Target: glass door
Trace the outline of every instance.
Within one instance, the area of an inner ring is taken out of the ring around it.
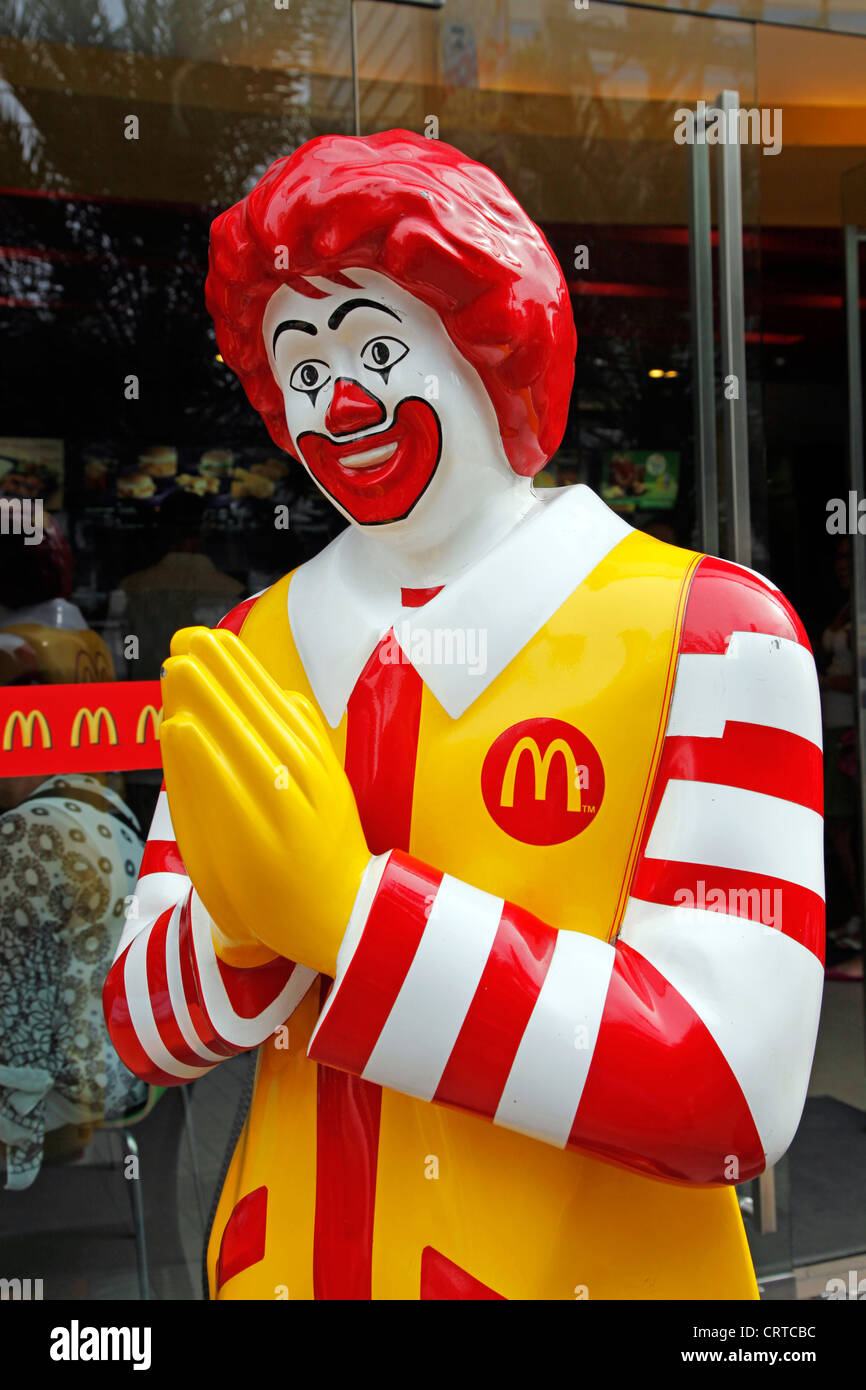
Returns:
[[[355,0],[360,127],[363,134],[400,125],[447,140],[498,172],[543,230],[564,267],[571,292],[579,339],[571,417],[562,447],[539,483],[587,482],[633,523],[679,545],[699,544],[689,268],[689,194],[687,148],[676,139],[682,111],[727,89],[739,91],[746,105],[753,102],[756,79],[752,28],[739,23],[601,3],[582,8],[552,0],[452,0],[440,10]],[[750,228],[758,225],[757,181],[749,175],[744,182],[744,218]],[[745,272],[748,286],[756,242],[748,242]]]
[[[563,5],[556,0],[452,0],[440,11],[355,0],[358,115],[362,134],[401,125],[450,141],[500,174],[544,231],[566,271],[580,340],[571,415],[563,445],[538,483],[587,482],[633,524],[666,540],[735,559],[772,578],[798,609],[815,647],[845,600],[826,528],[827,498],[848,492],[846,374],[839,184],[844,172],[862,160],[866,143],[866,67],[861,39],[617,4]],[[825,1291],[827,1261],[866,1246],[850,1213],[866,1208],[855,1174],[866,1162],[849,1156],[864,1111],[863,1022],[858,986],[830,980],[804,1121],[789,1153],[764,1180],[741,1189],[741,1205],[764,1298]],[[833,920],[851,940],[859,914],[860,812],[830,847]],[[741,107],[748,124],[738,146],[699,150],[676,136],[697,104]]]
[[[758,105],[783,112],[786,136],[778,158],[763,160],[757,172],[761,202],[760,335],[753,360],[760,394],[763,452],[751,458],[753,498],[759,501],[753,532],[764,554],[752,562],[777,582],[796,607],[806,626],[818,666],[823,716],[825,860],[827,908],[826,976],[820,1029],[804,1113],[797,1135],[775,1173],[776,1221],[757,1191],[750,1193],[755,1211],[746,1223],[765,1297],[859,1297],[866,1266],[866,1073],[864,1065],[863,927],[863,693],[864,554],[856,503],[863,497],[862,450],[862,231],[866,218],[864,163],[866,71],[863,40],[789,32],[771,36],[757,26]]]
[[[751,25],[602,3],[583,8],[542,0],[452,1],[436,14],[369,0],[355,0],[359,123],[363,134],[401,124],[450,142],[498,172],[545,233],[565,270],[577,324],[578,350],[570,421],[562,446],[537,483],[555,485],[586,482],[633,525],[670,542],[768,569],[761,376],[761,164],[778,131],[759,121],[754,143],[709,145],[694,137],[711,108],[723,108],[725,121],[756,106],[757,82],[755,30]],[[740,1194],[750,1232],[763,1233],[754,1243],[758,1274],[792,1268],[786,1173],[782,1168]]]

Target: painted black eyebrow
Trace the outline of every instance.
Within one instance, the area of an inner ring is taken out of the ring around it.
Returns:
[[[398,322],[402,322],[399,315],[393,310],[384,305],[366,298],[356,298],[344,302],[333,311],[328,320],[328,327],[333,330],[337,329],[347,314],[358,307],[370,307],[375,308],[395,318]]]
[[[272,351],[275,351],[276,344],[280,334],[287,330],[298,330],[313,335],[317,335],[317,329],[313,324],[305,321],[297,320],[286,320],[279,324],[274,333],[272,343]]]

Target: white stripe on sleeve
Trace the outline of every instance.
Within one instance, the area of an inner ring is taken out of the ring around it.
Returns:
[[[193,948],[202,988],[205,1009],[220,1037],[229,1044],[240,1049],[248,1049],[259,1045],[280,1025],[290,1017],[317,977],[317,971],[296,964],[284,987],[272,1002],[256,1016],[248,1018],[238,1015],[232,1006],[221,976],[211,934],[211,919],[194,889],[191,901],[191,921]]]
[[[432,1100],[477,988],[496,935],[505,902],[445,874],[437,892],[424,933],[388,1018],[362,1073],[365,1078],[425,1100]]]
[[[678,659],[675,688],[666,732],[668,736],[723,737],[726,721],[736,721],[770,727],[796,734],[821,747],[822,735],[820,697],[813,657],[805,647],[789,639],[750,632],[734,632],[725,654],[683,654]]]
[[[185,874],[179,873],[155,871],[144,875],[137,882],[133,896],[135,912],[128,915],[115,955],[115,960],[122,954],[128,944],[146,928],[150,927],[167,908],[173,907],[184,900],[190,888],[190,881]]]
[[[205,1062],[216,1064],[225,1060],[224,1056],[208,1049],[199,1037],[193,1025],[184,991],[181,967],[179,938],[180,906],[172,914],[166,931],[166,964],[169,995],[175,1020],[184,1039],[190,1048]]]
[[[608,943],[578,932],[559,930],[550,963],[499,1102],[493,1122],[564,1148],[567,1143],[594,1053],[615,958],[615,949]]]
[[[824,898],[823,819],[817,812],[784,799],[723,784],[672,779],[667,784],[645,851],[645,859],[657,859],[724,868],[775,877],[809,889]]]
[[[182,1080],[195,1079],[206,1074],[211,1067],[193,1067],[178,1061],[166,1048],[156,1026],[150,998],[146,961],[149,933],[140,933],[130,947],[124,963],[124,991],[133,1028],[140,1044],[154,1066],[168,1074]]]

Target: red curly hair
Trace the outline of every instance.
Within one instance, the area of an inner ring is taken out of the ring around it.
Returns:
[[[498,177],[451,146],[401,129],[365,137],[321,136],[274,163],[247,196],[212,223],[206,299],[223,359],[235,371],[278,446],[292,453],[282,395],[272,373],[262,333],[263,314],[270,297],[282,283],[315,298],[321,293],[305,281],[306,275],[339,279],[352,266],[380,271],[436,311],[457,350],[478,371],[495,409],[506,455],[515,473],[531,477],[545,465],[562,440],[573,381],[576,332],[565,280],[548,242]],[[281,257],[291,269],[275,269]]]

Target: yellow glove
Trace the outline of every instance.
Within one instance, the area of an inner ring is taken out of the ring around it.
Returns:
[[[173,639],[162,682],[164,715],[160,735],[168,801],[177,842],[189,876],[216,927],[213,941],[220,957],[231,964],[253,966],[279,955],[333,976],[337,954],[369,856],[354,795],[317,712],[303,695],[283,692],[240,640],[230,632],[197,627],[180,630]]]

